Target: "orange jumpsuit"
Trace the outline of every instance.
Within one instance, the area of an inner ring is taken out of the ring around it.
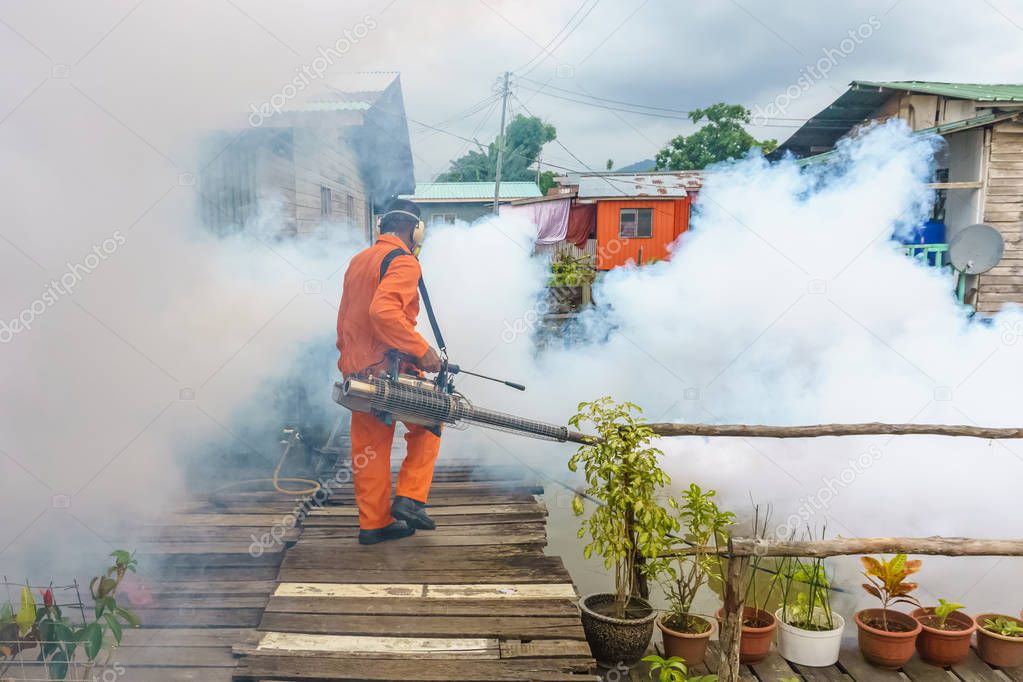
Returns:
[[[346,376],[370,369],[385,368],[385,353],[392,348],[418,359],[428,351],[429,343],[414,329],[419,309],[418,283],[421,273],[419,261],[410,255],[397,257],[391,261],[384,278],[380,280],[380,266],[385,256],[396,248],[408,249],[398,236],[385,232],[374,245],[356,255],[351,261],[345,274],[337,325],[340,372]],[[370,530],[386,527],[395,520],[390,515],[391,495],[391,476],[390,453],[395,429],[370,413],[353,412],[351,423],[352,469],[361,529]],[[440,448],[440,438],[421,426],[407,423],[407,454],[398,475],[396,494],[425,503],[431,486],[434,466]]]

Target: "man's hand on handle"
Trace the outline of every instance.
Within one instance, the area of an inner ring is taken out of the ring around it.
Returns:
[[[441,368],[441,359],[437,351],[432,347],[430,347],[427,352],[416,361],[419,368],[427,372],[434,373],[439,372]]]

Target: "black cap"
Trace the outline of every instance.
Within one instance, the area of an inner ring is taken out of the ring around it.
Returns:
[[[386,205],[382,219],[380,228],[382,232],[387,232],[402,229],[407,229],[414,228],[421,216],[421,211],[417,204],[411,201],[403,199],[394,199]],[[408,215],[408,213],[413,214],[415,218]]]

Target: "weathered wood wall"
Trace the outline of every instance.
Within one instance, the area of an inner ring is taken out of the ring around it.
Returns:
[[[1023,244],[1021,240],[1021,219],[1023,215],[1023,124],[1007,122],[993,126],[990,132],[989,160],[986,170],[983,221],[999,230],[1005,239],[1005,250],[1002,261],[989,272],[980,276],[977,309],[981,312],[996,312],[1006,302],[1023,303]]]

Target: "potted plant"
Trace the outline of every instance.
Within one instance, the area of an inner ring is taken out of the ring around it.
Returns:
[[[939,605],[934,607],[918,608],[910,614],[922,624],[922,630],[916,642],[916,648],[923,660],[934,665],[946,667],[962,662],[969,655],[972,636],[976,628],[976,624],[972,618],[960,612],[962,604],[939,599]]]
[[[778,632],[778,647],[780,655],[787,660],[800,665],[814,667],[826,667],[834,665],[838,661],[845,622],[842,616],[833,612],[830,602],[830,583],[827,577],[823,559],[817,558],[807,560],[796,557],[782,559],[775,578],[781,583],[782,606],[774,613],[779,621]]]
[[[669,505],[677,511],[677,524],[681,529],[686,545],[682,550],[662,555],[650,568],[661,585],[668,602],[668,611],[656,622],[663,635],[665,654],[681,657],[690,665],[699,665],[704,660],[708,643],[714,630],[713,621],[692,612],[693,603],[699,591],[713,578],[719,580],[723,574],[720,557],[716,550],[725,537],[725,529],[735,522],[735,514],[720,510],[714,499],[716,493],[712,490],[704,491],[694,482],[683,494],[680,501],[669,500]]]
[[[644,654],[652,636],[656,612],[642,594],[644,577],[650,566],[644,558],[659,556],[667,546],[669,535],[678,528],[676,522],[657,501],[657,496],[671,481],[658,462],[661,451],[649,445],[655,434],[635,414],[642,410],[630,403],[614,403],[608,395],[592,402],[579,403],[577,414],[568,421],[577,428],[590,422],[599,438],[581,446],[568,462],[569,469],[575,473],[581,465],[587,485],[585,495],[600,502],[583,521],[578,536],[590,538],[583,555],[588,558],[595,554],[603,557],[604,568],[615,571],[615,592],[586,595],[579,602],[584,630],[592,652],[599,664],[610,665],[634,663]],[[573,511],[580,516],[586,511],[582,499],[578,495],[573,502]]]
[[[917,588],[917,583],[907,582],[907,577],[920,570],[921,560],[907,560],[906,554],[898,554],[888,560],[869,557],[860,557],[865,569],[863,573],[868,582],[863,584],[863,588],[881,602],[881,609],[864,609],[855,614],[860,651],[866,660],[879,667],[895,669],[905,664],[913,655],[916,640],[923,627],[919,622],[908,615],[888,608],[894,604],[903,603],[919,607],[919,601],[910,593]]]
[[[667,658],[656,655],[650,655],[641,659],[649,665],[649,676],[652,680],[656,673],[658,682],[718,682],[718,676],[714,674],[689,676],[687,666],[682,658],[674,656]]]
[[[771,600],[776,585],[774,580],[769,580],[763,587],[761,579],[763,556],[756,554],[751,557],[748,572],[748,578],[744,592],[744,605],[741,623],[740,646],[740,664],[753,664],[761,662],[769,655],[778,623],[776,618],[767,607]],[[754,505],[753,524],[753,536],[762,540],[766,538],[770,515],[770,508],[763,515],[759,505]],[[724,618],[724,608],[717,610],[717,618],[720,623]],[[723,572],[720,577],[727,574]]]
[[[1010,668],[1023,665],[1023,620],[1009,616],[997,614],[984,614],[976,617],[975,622],[978,627],[977,646],[978,654],[982,660],[993,666]]]

